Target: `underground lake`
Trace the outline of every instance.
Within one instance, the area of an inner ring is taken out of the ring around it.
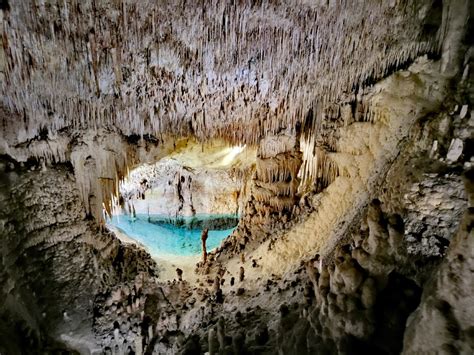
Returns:
[[[202,230],[206,228],[209,230],[207,242],[207,250],[210,251],[219,246],[222,240],[231,234],[234,230],[238,222],[238,216],[234,215],[198,215],[191,217],[184,217],[172,218],[167,216],[153,215],[142,215],[138,214],[133,217],[129,215],[115,215],[107,221],[108,226],[113,230],[115,229],[141,244],[145,246],[153,256],[165,258],[168,256],[192,256],[201,254],[201,236]]]

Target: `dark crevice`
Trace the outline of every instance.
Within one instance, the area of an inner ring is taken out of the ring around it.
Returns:
[[[0,10],[7,11],[11,10],[10,9],[9,1],[7,0],[0,0]]]
[[[436,35],[442,23],[443,5],[443,0],[435,0],[432,5],[426,16],[422,29],[422,37],[427,39],[431,38]]]

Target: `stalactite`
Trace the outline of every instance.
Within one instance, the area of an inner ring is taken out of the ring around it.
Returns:
[[[443,31],[421,40],[422,23],[417,16],[422,5],[402,2],[393,7],[386,3],[373,1],[358,3],[344,2],[335,7],[322,5],[264,4],[258,9],[248,2],[232,5],[213,0],[205,11],[196,11],[185,5],[184,0],[156,4],[146,1],[132,6],[125,1],[110,3],[80,3],[81,12],[67,0],[57,3],[58,11],[48,11],[31,0],[12,3],[8,21],[2,20],[4,50],[7,62],[5,74],[11,85],[2,85],[3,103],[12,111],[21,112],[27,108],[29,119],[28,136],[36,136],[42,123],[58,129],[76,125],[80,121],[82,127],[117,126],[124,134],[138,134],[158,128],[176,132],[186,132],[191,117],[192,103],[204,99],[206,118],[193,132],[201,139],[218,135],[235,143],[258,143],[260,135],[275,134],[282,127],[295,125],[309,109],[319,103],[333,102],[343,92],[387,74],[391,70],[423,53],[436,52],[442,40]],[[102,73],[113,72],[117,95],[101,92]],[[87,119],[74,117],[82,112],[94,113],[93,105],[115,113],[106,125],[101,114],[89,115]],[[267,89],[262,90],[256,71],[274,79]],[[163,113],[159,115],[141,115],[154,108],[157,102],[163,103]],[[255,126],[256,119],[244,120],[249,114],[266,118],[260,128]],[[158,53],[149,61],[149,43],[155,43]],[[165,75],[154,81],[154,70],[143,70],[144,66],[158,69]],[[389,25],[385,19],[387,13],[398,21],[397,26]],[[55,21],[62,23],[59,31],[49,28]],[[57,58],[69,58],[63,67],[58,66]],[[174,90],[182,80],[187,92]],[[31,56],[39,61],[33,68],[29,65]],[[133,107],[119,104],[122,99],[133,103]],[[233,129],[234,122],[240,128],[245,121],[246,129]],[[186,60],[192,52],[197,58],[193,61]],[[363,15],[364,22],[356,21],[357,14]],[[231,91],[235,105],[228,104]],[[48,116],[49,111],[56,112],[54,119]],[[44,20],[50,24],[47,28],[41,27]],[[90,83],[73,87],[73,83]]]
[[[439,52],[445,31],[442,25],[437,33],[422,36],[424,19],[419,17],[424,2],[398,2],[393,6],[388,2],[371,0],[363,2],[337,2],[333,5],[304,3],[263,2],[257,7],[250,1],[231,3],[213,0],[198,12],[184,0],[155,2],[143,1],[132,4],[126,1],[98,2],[65,0],[48,3],[26,0],[11,2],[8,14],[0,10],[0,23],[2,44],[0,74],[6,79],[0,81],[1,106],[22,118],[11,124],[17,136],[14,145],[32,141],[45,128],[52,133],[62,131],[108,130],[128,136],[147,134],[183,136],[193,135],[202,141],[220,136],[233,144],[252,144],[260,147],[256,176],[260,184],[255,191],[255,197],[262,202],[275,204],[278,209],[286,203],[271,202],[270,193],[283,197],[294,195],[296,180],[301,179],[300,188],[323,188],[338,176],[338,169],[325,152],[334,151],[337,138],[331,132],[330,122],[347,122],[337,103],[349,93],[360,96],[365,87],[422,54]],[[68,152],[50,139],[50,143],[34,141],[34,156],[47,162],[72,161],[81,193],[90,214],[101,215],[102,206],[111,213],[113,195],[117,183],[132,162],[132,157],[97,151],[92,144],[83,151]],[[356,102],[350,120],[374,122],[384,121],[385,112],[354,97],[347,102]],[[301,144],[302,158],[290,153],[295,146],[297,125],[303,126]],[[278,139],[260,142],[271,135]],[[306,122],[310,110],[312,118]]]

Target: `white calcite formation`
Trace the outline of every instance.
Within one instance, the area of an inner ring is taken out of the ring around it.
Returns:
[[[303,120],[309,108],[338,98],[341,94],[387,73],[392,67],[406,62],[425,52],[437,52],[441,45],[447,22],[441,22],[441,9],[428,0],[417,3],[367,1],[356,3],[333,1],[275,3],[259,2],[226,3],[218,1],[192,6],[185,1],[100,2],[94,1],[10,1],[8,10],[2,11],[3,67],[2,101],[7,108],[24,116],[15,138],[21,141],[37,136],[43,127],[52,132],[71,126],[92,129],[104,126],[118,126],[124,134],[191,133],[200,138],[223,136],[237,142],[247,141],[257,143],[261,135]],[[396,26],[384,25],[387,12]],[[447,2],[447,10],[459,4]]]
[[[230,147],[221,142],[203,145],[193,142],[187,142],[185,146],[176,150],[166,157],[153,164],[144,164],[134,169],[120,185],[120,202],[123,206],[117,206],[116,213],[131,213],[146,215],[160,215],[166,217],[190,217],[201,214],[220,214],[237,215],[242,211],[248,192],[249,180],[254,169],[255,159],[255,152],[252,148],[242,147]]]

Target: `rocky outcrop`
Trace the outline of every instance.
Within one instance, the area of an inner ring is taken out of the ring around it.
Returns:
[[[0,307],[1,322],[0,327],[0,352],[8,354],[35,351],[54,351],[62,349],[75,349],[82,352],[95,350],[97,342],[92,329],[92,321],[94,296],[114,285],[133,279],[142,272],[151,275],[157,274],[156,265],[145,251],[132,246],[126,246],[117,240],[113,234],[100,230],[95,221],[87,218],[76,187],[71,167],[67,165],[49,166],[46,170],[33,160],[21,165],[2,156],[0,163],[0,238],[2,242],[0,246],[0,278],[2,286],[0,296],[3,301]]]
[[[245,195],[241,193],[246,183],[246,175],[236,173],[231,169],[209,169],[205,167],[189,167],[174,159],[167,157],[152,165],[143,165],[131,172],[131,176],[126,180],[122,186],[120,193],[126,214],[132,209],[138,214],[155,216],[159,215],[177,218],[206,214],[238,214],[239,208],[244,202]]]
[[[420,305],[408,320],[404,340],[403,354],[429,353],[438,351],[449,354],[466,354],[472,352],[474,345],[473,325],[472,316],[474,312],[473,298],[474,286],[473,280],[474,260],[474,212],[473,208],[474,194],[474,171],[470,170],[466,176],[466,188],[469,198],[469,207],[463,216],[459,230],[451,241],[449,251],[439,268],[432,276],[424,288]]]

